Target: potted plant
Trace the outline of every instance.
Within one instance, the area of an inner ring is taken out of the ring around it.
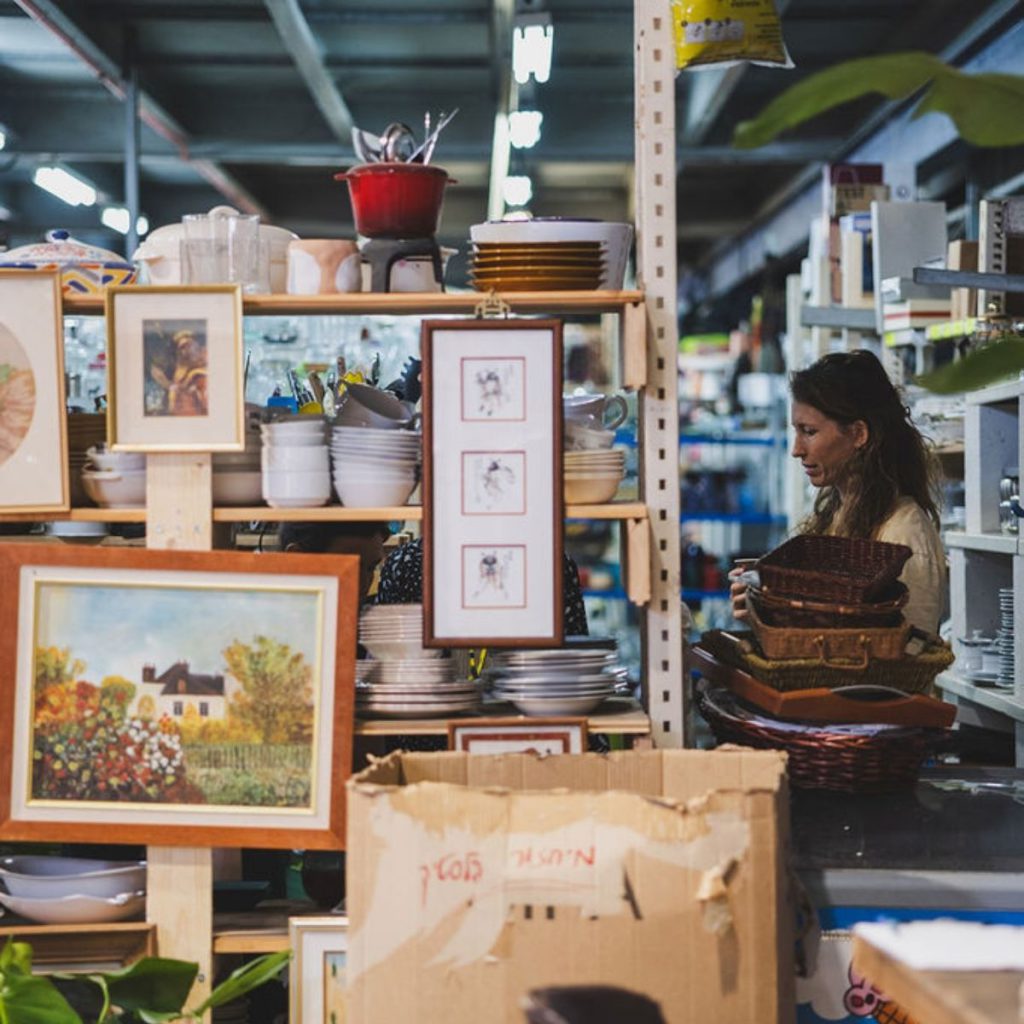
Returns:
[[[111,972],[71,974],[64,973],[40,974],[32,972],[32,949],[31,944],[9,941],[0,952],[0,1023],[5,1024],[104,1024],[108,1022],[145,1022],[151,1024],[181,1020],[200,1021],[206,1012],[241,997],[275,977],[291,957],[290,951],[267,954],[246,963],[213,989],[207,998],[195,1008],[185,1010],[184,1005],[198,972],[198,965],[192,962],[158,957],[144,957],[124,969]]]

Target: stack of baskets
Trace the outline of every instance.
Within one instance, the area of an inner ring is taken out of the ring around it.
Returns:
[[[747,574],[747,607],[752,636],[743,644],[724,643],[720,634],[706,635],[700,645],[716,659],[731,665],[776,691],[840,691],[851,687],[876,697],[880,693],[923,694],[954,656],[938,638],[916,634],[902,615],[909,594],[898,578],[912,551],[907,547],[868,540],[803,534],[786,542],[757,562],[755,573]],[[719,740],[785,749],[790,753],[789,772],[794,786],[875,792],[914,783],[923,760],[945,735],[945,729],[880,723],[873,715],[871,700],[863,701],[863,721],[842,726],[801,724],[777,718],[745,703],[725,688],[703,682],[698,692],[698,706]]]

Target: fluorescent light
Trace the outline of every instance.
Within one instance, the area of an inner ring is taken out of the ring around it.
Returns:
[[[540,138],[543,115],[540,111],[532,110],[512,111],[509,115],[509,127],[511,144],[518,149],[531,148],[536,145]]]
[[[552,59],[553,31],[550,15],[546,13],[518,15],[513,31],[513,72],[517,84],[525,84],[532,74],[538,83],[545,83],[549,79]]]
[[[7,138],[4,130],[0,128],[0,151],[5,147]]]
[[[33,176],[33,183],[73,206],[91,206],[95,204],[97,197],[96,189],[87,182],[60,167],[52,166],[38,167]]]
[[[532,180],[526,175],[513,175],[505,178],[502,189],[503,196],[506,204],[510,206],[526,206],[532,198]]]
[[[127,235],[130,222],[130,214],[127,208],[122,206],[109,206],[102,209],[101,222],[106,226],[122,234]],[[145,235],[149,229],[148,219],[141,214],[136,220],[136,231],[139,236]]]

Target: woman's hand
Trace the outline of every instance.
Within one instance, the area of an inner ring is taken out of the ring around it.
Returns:
[[[748,616],[746,605],[747,584],[738,580],[745,570],[747,566],[736,566],[728,574],[730,581],[730,597],[734,619],[740,621],[745,620]]]

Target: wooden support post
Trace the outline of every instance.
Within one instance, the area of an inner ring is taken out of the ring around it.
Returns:
[[[645,304],[643,302],[628,303],[623,308],[620,320],[623,386],[629,389],[637,390],[645,386],[648,379],[647,328]]]
[[[639,606],[647,605],[651,599],[651,536],[650,523],[647,518],[623,520],[623,527],[625,534],[625,555],[626,577],[625,588],[630,601]]]
[[[157,927],[157,945],[160,956],[194,961],[200,965],[197,980],[187,1005],[193,1005],[206,997],[211,989],[213,959],[212,850],[208,848],[151,847],[147,851],[148,872],[146,918]],[[188,454],[148,454],[147,461],[147,547],[157,549],[209,550],[212,538],[211,459],[210,453]]]

